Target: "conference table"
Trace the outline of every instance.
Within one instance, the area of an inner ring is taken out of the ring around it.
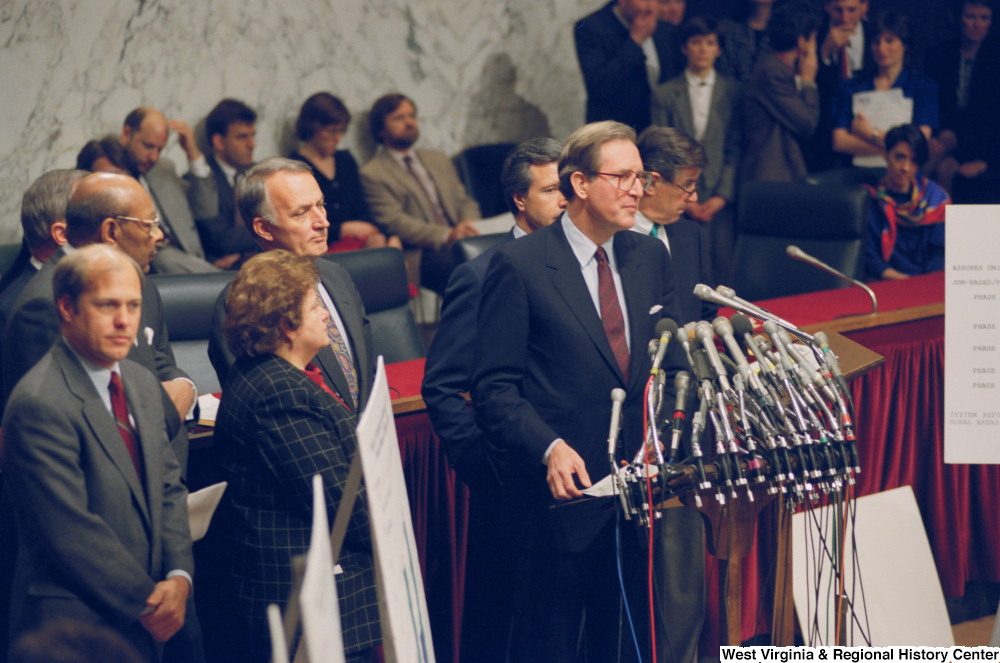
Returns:
[[[999,466],[945,464],[943,455],[944,373],[944,272],[939,272],[902,281],[889,281],[870,284],[879,299],[879,313],[872,316],[869,296],[858,288],[844,288],[759,302],[762,307],[809,331],[834,331],[884,357],[884,363],[850,383],[857,410],[857,433],[862,471],[858,478],[858,497],[910,484],[922,516],[945,597],[962,597],[967,581],[1000,581],[1000,516],[994,506],[1000,503],[1000,470]],[[455,662],[461,619],[467,519],[467,491],[447,463],[419,396],[423,359],[386,366],[393,394],[397,433],[404,466],[438,660]],[[754,547],[743,563],[743,641],[770,631],[770,608],[761,605],[774,551],[770,518],[765,515],[759,524]],[[717,586],[708,587],[709,611],[702,640],[702,653],[710,653],[718,641]],[[710,583],[716,578],[709,567]]]

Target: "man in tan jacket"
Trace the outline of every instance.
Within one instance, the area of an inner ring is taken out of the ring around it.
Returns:
[[[413,148],[419,137],[419,127],[414,103],[403,94],[393,93],[381,97],[373,104],[369,120],[372,137],[384,148],[359,171],[365,197],[374,222],[403,241],[409,282],[443,293],[452,270],[451,245],[457,240],[479,234],[471,222],[481,216],[479,206],[466,192],[450,159],[443,152]]]

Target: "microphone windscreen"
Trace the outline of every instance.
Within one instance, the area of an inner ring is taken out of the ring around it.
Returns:
[[[662,337],[664,332],[669,332],[672,338],[676,338],[678,333],[678,325],[672,318],[663,318],[656,324],[655,331],[656,338]]]
[[[742,341],[745,334],[753,335],[753,325],[748,317],[741,313],[737,313],[730,318],[730,322],[733,327],[735,336]]]

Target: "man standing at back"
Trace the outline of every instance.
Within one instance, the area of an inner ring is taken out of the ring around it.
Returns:
[[[451,254],[451,246],[456,240],[480,234],[471,222],[481,217],[479,205],[468,195],[450,159],[440,151],[413,148],[420,135],[415,104],[401,93],[384,95],[373,104],[369,117],[372,138],[384,148],[359,170],[363,189],[373,221],[390,235],[398,235],[403,243],[408,276],[411,283],[443,294],[454,265]]]
[[[651,88],[679,74],[683,66],[677,43],[677,26],[657,20],[658,0],[610,0],[607,5],[579,21],[574,30],[577,54],[587,93],[586,121],[614,120],[630,125],[638,134],[651,123]]]
[[[205,121],[206,134],[213,151],[207,158],[215,181],[219,199],[219,215],[213,219],[197,220],[206,253],[217,268],[226,269],[234,267],[243,256],[256,253],[258,247],[243,222],[237,218],[234,199],[236,179],[253,165],[256,113],[244,103],[234,99],[223,99],[212,109]]]
[[[320,273],[319,295],[329,314],[329,333],[332,345],[319,350],[314,360],[321,372],[328,387],[336,392],[352,411],[359,413],[367,401],[374,377],[375,358],[371,346],[370,328],[365,316],[364,305],[354,283],[344,269],[332,261],[319,259],[327,251],[327,221],[322,194],[309,166],[301,162],[272,156],[249,169],[236,187],[236,206],[262,251],[281,249],[315,260]],[[235,361],[224,337],[225,303],[229,290],[227,285],[217,300],[213,317],[208,350],[209,357],[224,389],[229,370]]]
[[[513,494],[517,496],[513,538],[519,548],[514,585],[514,617],[508,654],[513,663],[533,661],[575,662],[582,631],[589,661],[634,660],[636,652],[627,629],[621,631],[615,516],[586,504],[553,505],[582,495],[580,489],[610,473],[606,434],[611,417],[611,390],[626,390],[618,459],[632,458],[642,443],[643,388],[651,367],[646,348],[661,317],[676,317],[672,267],[666,248],[657,239],[629,231],[649,176],[643,169],[631,127],[609,120],[584,126],[568,138],[559,162],[560,188],[568,200],[566,213],[557,222],[496,250],[485,278],[477,328],[477,362],[472,389],[476,420],[492,444],[507,452]],[[632,615],[643,649],[649,649],[643,606],[636,535],[629,526],[621,533],[622,552]],[[684,363],[677,343],[671,344],[665,362],[669,375]]]
[[[474,357],[476,324],[483,279],[495,247],[457,267],[450,278],[442,306],[440,321],[428,354],[422,392],[432,422],[452,466],[470,491],[463,618],[460,659],[487,663],[504,661],[511,614],[510,588],[512,565],[503,471],[494,450],[476,424],[465,397],[470,388]],[[504,163],[501,179],[516,226],[500,241],[510,242],[557,221],[565,208],[565,199],[559,188],[558,163],[561,146],[550,138],[537,138],[518,145]]]
[[[146,107],[138,107],[126,117],[122,130],[121,142],[137,167],[139,181],[152,198],[161,222],[166,244],[158,254],[153,264],[154,272],[163,274],[216,271],[214,267],[205,261],[205,255],[194,219],[210,219],[218,216],[218,195],[205,158],[197,146],[193,131],[186,123],[178,119],[168,122],[160,111]],[[173,162],[161,157],[171,129],[177,132],[181,146],[189,160],[189,171],[183,180],[177,176]]]
[[[1,462],[15,509],[20,542],[13,600],[12,636],[64,618],[105,625],[119,632],[139,650],[146,661],[158,661],[157,644],[168,641],[185,623],[185,606],[192,587],[193,562],[186,504],[187,492],[180,482],[180,468],[165,436],[159,383],[145,368],[127,359],[140,328],[143,274],[137,264],[115,248],[99,245],[86,248],[60,262],[52,281],[60,319],[61,338],[15,388],[3,421],[4,439]]]

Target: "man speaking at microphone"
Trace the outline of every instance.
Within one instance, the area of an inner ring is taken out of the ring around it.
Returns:
[[[606,502],[553,505],[582,497],[581,489],[610,473],[606,435],[611,417],[613,388],[625,390],[618,458],[633,458],[642,443],[643,391],[652,366],[646,347],[660,318],[676,316],[671,260],[661,241],[629,231],[649,176],[643,169],[632,128],[613,121],[585,125],[568,138],[559,160],[560,188],[567,200],[567,211],[558,221],[496,251],[484,281],[476,339],[478,358],[472,390],[478,424],[495,445],[508,451],[518,552],[514,612],[508,655],[512,663],[543,661],[555,663],[576,661],[578,644],[583,644],[588,661],[636,660],[636,649],[621,606],[616,556],[615,515]],[[632,619],[644,659],[650,660],[644,559],[633,527],[623,527],[621,542],[622,565]],[[669,388],[684,359],[680,344],[670,343],[664,363]]]

